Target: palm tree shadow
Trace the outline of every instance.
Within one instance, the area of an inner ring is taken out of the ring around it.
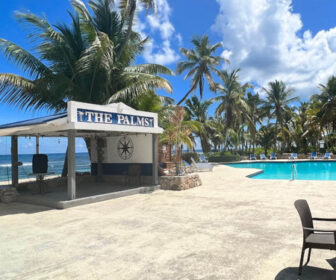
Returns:
[[[301,276],[298,275],[298,267],[289,267],[282,270],[276,275],[275,280],[336,280],[336,258],[332,258],[334,259],[328,259],[327,261],[330,265],[332,268],[331,270],[310,266],[304,266],[303,271]]]

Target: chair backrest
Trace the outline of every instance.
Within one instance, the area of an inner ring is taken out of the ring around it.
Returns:
[[[191,162],[192,164],[196,164],[196,162],[192,156],[191,158]]]
[[[294,204],[297,210],[300,217],[301,221],[303,227],[312,228],[313,228],[313,222],[311,212],[308,204],[306,200],[296,200]],[[313,231],[306,231],[304,229],[304,236],[307,237]]]
[[[250,158],[255,158],[255,155],[254,154],[250,154]]]
[[[328,152],[326,152],[325,155],[325,157],[330,157],[330,153]]]
[[[292,153],[292,157],[297,157],[297,153]]]
[[[312,156],[316,156],[317,154],[317,152],[315,150],[313,153],[312,151]]]
[[[275,157],[275,153],[273,151],[271,154],[271,157]]]

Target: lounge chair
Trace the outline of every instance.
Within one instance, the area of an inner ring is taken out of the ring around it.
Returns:
[[[203,153],[202,155],[201,153],[200,158],[201,162],[205,163],[209,161],[208,160]]]
[[[310,157],[310,159],[316,159],[317,157],[317,152],[315,151],[313,152],[312,153]]]
[[[266,160],[267,159],[265,155],[266,154],[260,154],[260,160]]]
[[[298,274],[301,275],[305,250],[309,249],[307,261],[305,266],[309,263],[312,249],[317,249],[336,250],[336,230],[316,229],[314,228],[313,221],[320,221],[335,222],[336,219],[317,218],[313,218],[308,204],[306,200],[297,200],[294,204],[299,214],[301,221],[303,229],[303,244],[302,248],[300,261],[299,265]]]
[[[277,158],[276,154],[273,152],[272,152],[270,156],[271,161],[272,160],[276,160]]]
[[[328,152],[326,152],[323,158],[326,159],[331,159],[331,154]]]
[[[256,160],[256,158],[254,154],[250,154],[250,160]]]
[[[194,167],[199,171],[212,171],[214,166],[208,163],[198,163],[194,160],[195,159],[191,157],[191,166]]]
[[[297,159],[297,153],[292,153],[289,158],[289,159],[293,159],[293,160]]]

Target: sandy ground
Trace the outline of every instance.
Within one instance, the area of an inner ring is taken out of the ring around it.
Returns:
[[[293,204],[296,199],[304,198],[309,201],[314,216],[336,216],[336,182],[256,180],[244,177],[252,171],[224,166],[215,166],[213,173],[202,173],[203,186],[183,192],[159,191],[148,194],[141,194],[65,210],[51,210],[46,208],[17,203],[6,205],[0,203],[0,279],[135,279],[259,279],[336,279],[336,252],[313,250],[309,267],[304,268],[302,277],[297,277],[297,269],[302,241],[302,234],[299,219]],[[336,229],[336,222],[328,225],[320,224],[319,228],[327,226]]]

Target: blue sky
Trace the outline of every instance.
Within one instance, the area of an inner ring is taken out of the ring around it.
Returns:
[[[281,79],[296,89],[296,94],[305,100],[312,94],[317,92],[317,84],[326,82],[327,77],[336,73],[336,22],[334,14],[336,10],[336,2],[332,0],[216,0],[158,0],[158,11],[157,16],[140,11],[137,22],[137,29],[145,36],[149,36],[151,40],[145,53],[139,57],[137,62],[157,62],[174,69],[178,61],[182,59],[178,49],[182,46],[187,48],[191,47],[190,40],[195,35],[208,34],[212,42],[223,42],[225,48],[218,53],[228,58],[231,62],[230,69],[241,67],[241,81],[253,82],[258,85],[256,91],[263,92],[259,89],[273,79]],[[69,17],[66,10],[71,8],[69,0],[13,0],[9,1],[0,1],[0,37],[10,40],[28,49],[32,47],[25,36],[25,28],[15,21],[14,11],[30,11],[39,15],[45,14],[52,23],[69,22]],[[0,104],[0,124],[50,114],[46,111],[30,112],[25,112],[5,104]],[[65,152],[66,143],[65,139],[44,139],[41,143],[41,149],[45,152]],[[173,98],[179,100],[189,88],[189,81],[183,81],[183,75],[169,78],[174,88]],[[21,74],[15,66],[5,60],[0,53],[0,72],[16,73]],[[30,139],[20,139],[20,153],[32,153],[34,149],[34,141]],[[10,144],[7,138],[1,138],[0,143],[0,155],[9,153]],[[85,149],[82,141],[78,140],[78,151]],[[206,89],[204,98],[211,97],[215,95]]]

